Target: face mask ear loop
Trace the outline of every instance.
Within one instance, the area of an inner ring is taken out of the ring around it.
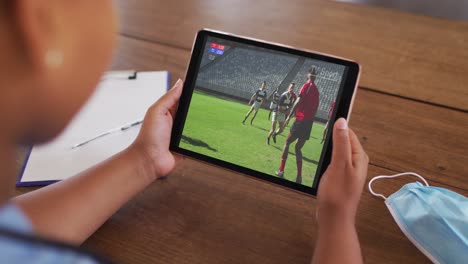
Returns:
[[[375,193],[372,188],[372,183],[376,180],[383,178],[388,178],[388,176],[382,175],[381,176],[377,176],[371,179],[368,184],[368,188],[372,195],[383,198],[385,200],[388,198],[386,197],[382,194]]]
[[[371,179],[368,184],[368,188],[372,195],[383,198],[385,200],[388,198],[383,195],[384,194],[375,193],[372,188],[372,183],[376,180],[384,178],[394,178],[406,175],[412,175],[417,177],[426,185],[424,186],[429,186],[428,182],[420,175],[416,173],[412,172],[403,172],[405,173],[401,173],[393,175],[383,175],[377,176]]]

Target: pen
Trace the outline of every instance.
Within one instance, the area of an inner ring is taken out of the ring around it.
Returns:
[[[144,121],[140,120],[138,121],[137,121],[133,123],[126,126],[119,128],[123,131],[124,131],[135,126],[142,124],[142,122]]]
[[[71,147],[71,149],[75,149],[82,146],[87,144],[91,142],[100,138],[116,132],[122,131],[122,132],[143,123],[143,120],[139,120],[132,123],[118,128],[112,129],[96,136],[83,142],[76,144]]]

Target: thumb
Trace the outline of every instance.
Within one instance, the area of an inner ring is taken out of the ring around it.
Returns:
[[[345,164],[351,161],[351,148],[349,136],[349,132],[347,122],[345,118],[339,118],[335,123],[333,130],[333,136],[332,140],[333,144],[332,157],[331,165],[338,166],[345,166]]]
[[[178,80],[172,88],[165,94],[160,98],[156,104],[157,105],[159,105],[160,109],[163,114],[169,111],[172,116],[174,116],[177,108],[180,97],[182,92],[183,82],[180,78]]]
[[[181,95],[183,85],[183,81],[179,78],[171,89],[166,93],[164,97],[168,97],[172,99],[173,100],[178,101]]]

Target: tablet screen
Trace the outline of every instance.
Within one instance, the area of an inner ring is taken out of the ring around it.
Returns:
[[[276,178],[275,182],[287,182],[315,188],[330,133],[336,110],[335,106],[341,94],[347,74],[347,66],[318,59],[223,38],[207,36],[201,45],[202,49],[196,62],[197,71],[192,81],[190,98],[187,102],[185,117],[181,125],[180,138],[177,143],[179,148],[203,156],[250,171],[258,172],[263,177]]]

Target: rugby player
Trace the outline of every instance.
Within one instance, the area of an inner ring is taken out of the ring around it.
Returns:
[[[289,108],[293,105],[294,99],[294,93],[293,88],[294,90],[295,83],[291,83],[289,86],[287,91],[282,94],[279,98],[278,102],[277,107],[273,112],[272,127],[268,135],[267,140],[267,144],[270,145],[270,138],[273,137],[274,144],[276,141],[276,136],[281,133],[284,129],[285,122],[288,112]],[[276,131],[276,123],[280,124]]]
[[[295,149],[297,168],[297,172],[296,183],[302,184],[302,148],[307,140],[310,138],[313,123],[319,104],[319,92],[317,87],[314,82],[317,72],[315,68],[312,68],[307,75],[307,82],[302,87],[299,93],[299,95],[292,108],[285,122],[286,126],[295,111],[296,116],[295,120],[286,139],[282,154],[280,167],[276,174],[280,178],[284,178],[284,171],[288,155],[290,144],[296,141]]]
[[[268,116],[268,120],[270,120],[272,112],[275,111],[276,111],[277,106],[280,95],[278,91],[279,87],[275,89],[275,91],[266,99],[268,100],[272,99],[271,103],[270,104],[270,111]]]
[[[261,88],[254,93],[251,98],[248,105],[252,105],[250,109],[247,113],[242,123],[245,124],[245,122],[253,110],[254,114],[250,122],[251,125],[257,114],[261,106],[267,97],[266,86],[266,81],[263,81],[262,84]]]

